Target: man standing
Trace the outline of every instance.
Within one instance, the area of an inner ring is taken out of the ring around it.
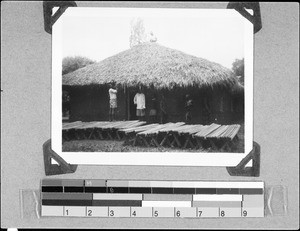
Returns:
[[[150,123],[156,123],[157,121],[157,101],[155,95],[153,99],[152,97],[151,104],[151,108],[149,113],[149,117]]]
[[[185,104],[186,112],[185,119],[187,124],[191,123],[192,118],[191,111],[191,110],[193,106],[193,102],[189,95],[187,93],[186,97],[186,101]]]
[[[146,120],[144,119],[145,117],[145,96],[142,92],[141,86],[139,86],[139,88],[138,92],[134,97],[134,104],[136,104],[137,105],[136,110],[136,114],[139,120]]]
[[[117,108],[117,90],[115,89],[116,87],[115,88],[115,83],[111,83],[110,85],[109,94],[110,102],[109,117],[109,121],[115,121],[115,116]]]

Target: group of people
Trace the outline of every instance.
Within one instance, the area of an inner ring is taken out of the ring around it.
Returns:
[[[168,118],[167,107],[163,93],[160,98],[159,103],[156,97],[154,97],[151,99],[149,115],[149,119],[152,124],[158,121],[163,124],[167,122]],[[146,111],[146,101],[145,96],[140,85],[138,91],[134,96],[133,103],[136,104],[136,115],[140,121],[145,121]],[[117,91],[116,86],[113,82],[111,85],[110,83],[109,94],[110,103],[109,116],[109,121],[114,121],[116,113],[117,107]],[[186,123],[191,123],[192,117],[191,112],[193,105],[193,101],[189,95],[186,95],[185,104],[185,112],[186,110],[185,119]],[[159,106],[159,111],[158,109]]]

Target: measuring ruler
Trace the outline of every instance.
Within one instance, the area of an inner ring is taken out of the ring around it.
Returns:
[[[264,182],[258,182],[190,181],[153,181],[101,180],[43,179],[41,183],[41,215],[45,217],[49,216],[68,217],[158,217],[195,218],[218,217],[264,217]]]

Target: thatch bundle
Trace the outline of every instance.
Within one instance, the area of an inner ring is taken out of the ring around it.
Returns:
[[[220,65],[201,58],[186,54],[180,51],[168,48],[155,43],[144,43],[105,59],[102,61],[77,70],[63,76],[63,85],[73,86],[94,85],[105,84],[111,82],[115,82],[130,87],[140,84],[148,87],[152,86],[159,89],[164,88],[172,88],[175,86],[183,87],[192,86],[199,86],[199,87],[220,85],[225,86],[232,87],[237,84],[237,79],[230,70]]]

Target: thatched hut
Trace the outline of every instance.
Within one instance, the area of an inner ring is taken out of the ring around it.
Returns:
[[[146,98],[146,115],[148,115],[150,110],[149,103],[154,96],[159,100],[164,93],[167,109],[169,121],[184,121],[185,109],[184,110],[185,96],[188,93],[194,101],[194,106],[192,110],[192,122],[205,124],[215,121],[221,123],[230,123],[243,118],[244,112],[244,89],[230,70],[218,64],[172,49],[162,46],[156,43],[144,43],[110,57],[100,62],[85,67],[63,76],[63,89],[69,91],[70,95],[70,121],[74,121],[78,120],[85,121],[108,120],[109,99],[108,98],[108,83],[115,82],[119,85],[118,98],[118,112],[117,119],[123,120],[136,119],[135,114],[135,106],[132,99],[137,91],[137,86],[142,85]]]

